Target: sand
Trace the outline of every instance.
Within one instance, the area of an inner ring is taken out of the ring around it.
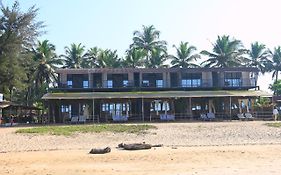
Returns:
[[[19,135],[14,133],[17,128],[0,128],[0,138],[6,138],[0,141],[1,148],[0,159],[0,174],[27,175],[37,174],[54,175],[61,175],[65,174],[72,175],[112,174],[116,175],[127,174],[133,174],[138,175],[143,174],[176,175],[203,174],[201,175],[234,174],[244,175],[253,174],[280,174],[281,170],[280,162],[281,160],[281,144],[280,129],[264,126],[265,122],[230,122],[218,123],[170,123],[154,124],[159,128],[144,135],[134,135],[105,133],[103,134],[80,134],[71,137],[55,136]],[[119,150],[114,145],[121,142],[143,141],[147,140],[151,142],[164,144],[163,148],[154,148],[150,150],[132,151]],[[112,149],[112,153],[101,155],[94,155],[88,154],[89,150],[94,146],[100,146],[111,145]],[[50,142],[47,146],[43,144]],[[90,139],[96,139],[94,142]]]

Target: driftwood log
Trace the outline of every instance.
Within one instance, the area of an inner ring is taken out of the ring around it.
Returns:
[[[120,148],[123,148],[125,150],[136,150],[151,149],[153,147],[160,147],[164,146],[162,144],[154,145],[143,143],[137,143],[127,144],[121,143],[117,146]]]
[[[96,148],[91,149],[89,153],[92,154],[103,154],[111,152],[111,148],[109,147],[107,147],[102,149]]]

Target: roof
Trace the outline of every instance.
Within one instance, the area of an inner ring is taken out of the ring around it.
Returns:
[[[43,96],[42,99],[48,100],[57,99],[116,99],[116,98],[120,99],[147,98],[170,98],[193,97],[261,97],[272,97],[272,95],[266,92],[260,91],[251,91],[253,90],[246,91],[242,91],[238,90],[234,91],[219,90],[217,91],[156,91],[134,92],[68,92],[62,93],[64,92],[56,93],[48,93]]]
[[[7,101],[0,101],[0,109],[5,108],[9,106],[10,106],[11,102]]]
[[[250,72],[259,72],[259,70],[257,68],[253,67],[241,67],[221,68],[207,68],[201,67],[203,68],[156,68],[158,69],[152,68],[93,68],[89,69],[83,68],[77,69],[71,68],[57,69],[56,72],[59,73],[75,73],[80,74],[97,73],[101,73],[105,72],[112,73],[121,73],[136,72],[149,73],[153,72],[154,73],[173,72],[199,72],[219,72],[236,71],[243,72],[241,71]]]

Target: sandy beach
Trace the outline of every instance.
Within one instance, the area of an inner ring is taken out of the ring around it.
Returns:
[[[281,128],[267,127],[263,121],[255,121],[253,122],[215,122],[183,123],[161,123],[157,124],[153,123],[159,129],[151,130],[145,134],[119,134],[114,133],[86,134],[77,134],[69,137],[61,136],[18,134],[14,133],[17,128],[0,128],[0,161],[1,175],[12,174],[18,175],[23,174],[39,174],[54,175],[71,174],[75,175],[106,174],[170,174],[204,174],[228,174],[280,174],[281,169],[280,165],[281,157]],[[127,151],[116,149],[117,144],[123,142],[144,142],[155,144],[164,144],[164,147],[138,151]],[[103,155],[94,155],[88,154],[89,150],[94,147],[103,147],[109,145],[112,149],[111,153]]]

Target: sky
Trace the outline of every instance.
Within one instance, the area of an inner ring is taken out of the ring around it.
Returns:
[[[56,46],[57,54],[64,54],[64,46],[70,46],[71,43],[82,43],[87,49],[96,46],[100,48],[118,50],[118,54],[122,56],[132,42],[133,32],[136,30],[141,30],[142,25],[154,25],[156,29],[161,32],[160,38],[168,42],[168,52],[172,54],[176,51],[172,46],[177,45],[182,41],[186,41],[197,47],[198,53],[202,50],[212,50],[212,44],[216,39],[218,35],[228,35],[242,41],[245,47],[249,48],[252,42],[258,41],[264,44],[271,50],[275,47],[281,45],[281,25],[279,24],[281,13],[280,9],[281,5],[281,0],[78,0],[18,0],[22,9],[26,10],[33,5],[39,8],[38,21],[44,21],[46,26],[45,29],[47,33],[40,37],[40,40],[47,39]],[[268,91],[268,85],[272,82],[270,73],[260,77],[258,83],[262,90]],[[12,0],[2,0],[3,4],[8,5],[14,4]]]

